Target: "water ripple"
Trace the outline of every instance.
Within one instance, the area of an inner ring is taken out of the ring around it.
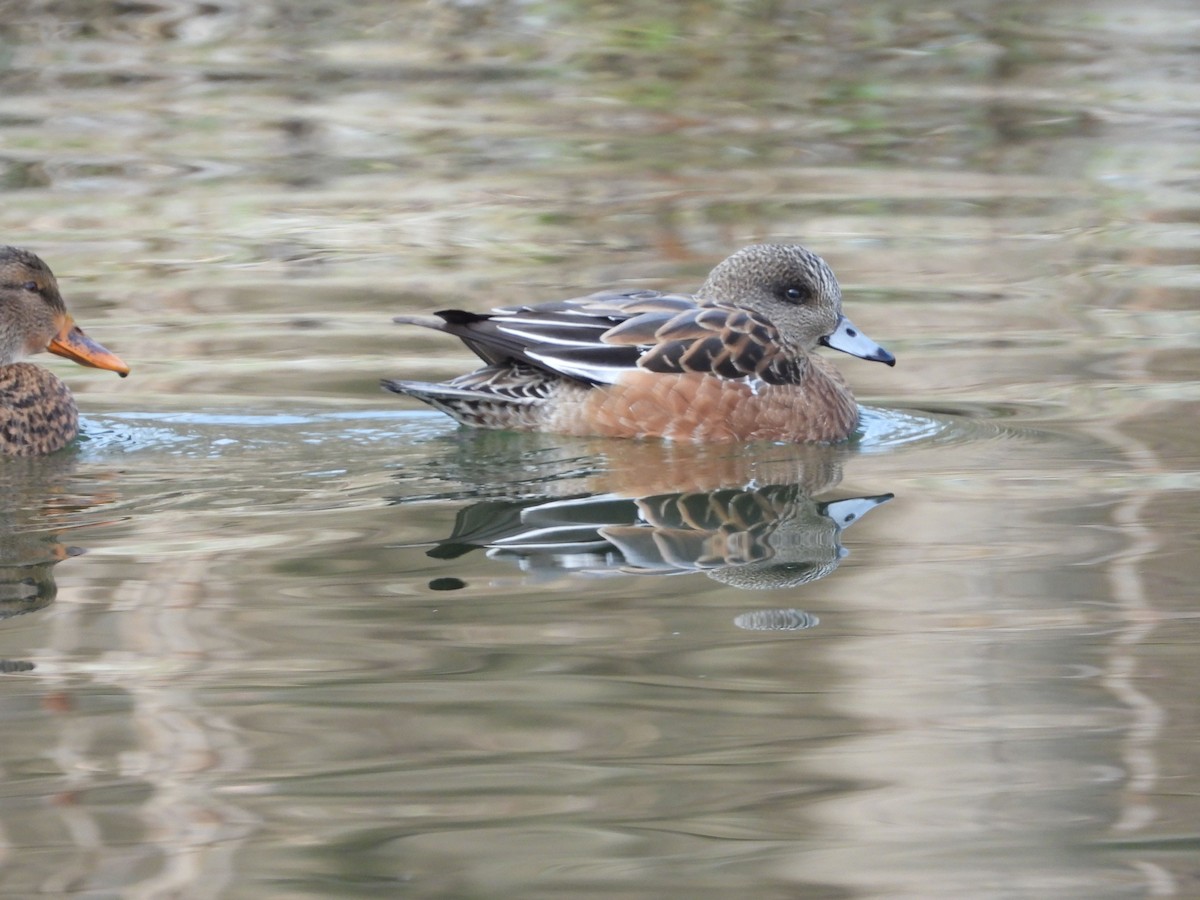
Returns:
[[[92,459],[138,452],[165,452],[178,456],[218,458],[246,448],[311,444],[411,446],[460,431],[446,418],[430,412],[393,409],[332,412],[238,410],[170,412],[116,412],[85,417],[82,421],[80,444],[85,456]],[[860,435],[853,445],[862,452],[878,453],[927,442],[961,442],[1007,436],[1039,434],[1036,430],[1000,422],[1030,412],[1009,404],[979,404],[917,408],[862,407]]]
[[[401,410],[378,411],[361,411],[325,413],[298,412],[212,411],[159,413],[151,412],[119,412],[82,419],[80,445],[86,458],[95,459],[137,452],[163,452],[184,457],[217,458],[248,449],[306,444],[369,445],[410,443],[437,435],[446,430],[438,416]]]

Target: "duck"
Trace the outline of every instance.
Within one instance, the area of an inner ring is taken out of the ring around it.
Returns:
[[[83,333],[68,313],[54,274],[42,259],[29,250],[11,246],[0,246],[0,455],[22,457],[47,455],[63,448],[76,438],[78,431],[78,412],[73,397],[64,382],[51,372],[24,359],[46,350],[85,366],[113,371],[124,378],[131,369],[117,356]]]
[[[484,314],[450,308],[430,315],[399,315],[394,322],[436,330],[459,338],[483,363],[482,367],[443,383],[384,379],[383,388],[425,402],[467,426],[576,435],[716,443],[760,441],[834,443],[848,439],[859,426],[859,410],[851,390],[834,364],[815,352],[820,345],[893,367],[896,358],[853,325],[843,312],[841,290],[833,271],[820,256],[799,244],[757,244],[742,248],[715,267],[695,294],[642,290],[607,290],[571,299],[498,307]]]

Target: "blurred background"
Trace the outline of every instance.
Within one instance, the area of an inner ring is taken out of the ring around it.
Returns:
[[[0,0],[0,242],[32,248],[51,265],[77,322],[134,368],[127,380],[41,356],[74,390],[85,418],[78,447],[45,460],[0,461],[0,895],[163,897],[1186,897],[1199,895],[1195,682],[1200,280],[1200,11],[1186,0],[994,2],[429,2]],[[442,416],[378,389],[380,377],[443,379],[472,365],[456,341],[391,325],[395,313],[568,297],[611,286],[692,289],[727,254],[753,241],[803,242],[838,272],[849,317],[900,360],[894,370],[837,355],[864,408],[861,435],[838,448],[706,448],[462,432]]]

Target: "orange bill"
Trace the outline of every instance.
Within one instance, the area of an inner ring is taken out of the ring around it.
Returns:
[[[122,378],[127,375],[131,369],[121,359],[85,334],[67,315],[60,320],[60,330],[50,342],[47,348],[50,352],[72,360],[78,364],[117,372]]]

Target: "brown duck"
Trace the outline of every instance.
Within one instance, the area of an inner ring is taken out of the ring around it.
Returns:
[[[113,353],[85,335],[68,313],[52,271],[36,254],[16,247],[0,246],[0,454],[12,456],[34,456],[52,453],[70,443],[78,434],[78,415],[74,399],[63,381],[46,369],[22,360],[46,350],[84,365],[114,371],[124,378],[130,368]]]
[[[394,321],[431,328],[459,337],[486,365],[445,383],[385,380],[383,387],[422,400],[463,423],[479,427],[578,435],[663,438],[704,443],[735,441],[833,442],[848,438],[858,426],[858,408],[848,386],[833,365],[814,352],[819,344],[893,366],[894,357],[860,331],[843,315],[840,289],[832,271],[819,256],[798,245],[753,245],[719,263],[696,295],[642,290],[612,290],[568,300],[499,308],[484,314],[449,309],[430,316],[400,316]]]

